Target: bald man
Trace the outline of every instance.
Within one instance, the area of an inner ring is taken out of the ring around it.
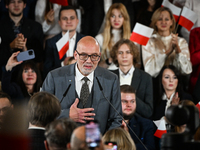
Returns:
[[[77,49],[74,53],[74,57],[78,63],[56,69],[50,72],[43,83],[42,90],[49,92],[55,95],[61,102],[62,99],[61,105],[62,109],[60,117],[61,118],[65,117],[70,118],[76,122],[80,125],[84,125],[87,121],[94,120],[98,120],[100,124],[100,130],[103,135],[108,129],[110,129],[121,126],[121,118],[117,114],[115,110],[111,107],[107,100],[109,100],[118,112],[122,115],[121,104],[121,98],[118,77],[112,73],[105,69],[97,66],[100,59],[100,48],[98,42],[94,38],[90,36],[86,36],[79,41],[77,45]],[[104,97],[101,91],[97,81],[98,79],[103,89]],[[69,86],[70,87],[65,98],[63,95]],[[87,78],[85,81],[85,76]]]
[[[81,127],[76,128],[73,132],[71,137],[70,144],[67,145],[67,148],[71,150],[75,150],[79,149],[84,150],[88,150],[88,148],[86,142],[86,135],[85,137],[86,133],[85,126],[81,126]],[[101,150],[105,149],[103,147],[102,141],[100,141],[99,147],[94,148],[94,150]]]

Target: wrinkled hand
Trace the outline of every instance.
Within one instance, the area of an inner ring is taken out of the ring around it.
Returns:
[[[95,110],[92,108],[85,108],[83,109],[77,108],[78,102],[79,104],[79,100],[80,99],[76,98],[75,102],[71,105],[69,113],[69,117],[76,122],[85,123],[87,122],[85,121],[94,120],[94,118],[89,117],[91,116],[95,116],[95,113],[90,113],[88,112]]]
[[[122,120],[122,123],[121,128],[122,128],[127,131],[129,132],[129,130],[125,122]]]
[[[178,92],[176,92],[172,99],[171,105],[178,105],[180,100],[179,95],[178,97]]]
[[[22,63],[22,61],[18,62],[16,56],[21,52],[19,51],[14,53],[13,53],[9,59],[8,60],[6,65],[6,69],[7,71],[11,71],[13,67],[16,67],[14,66],[18,65]]]
[[[28,39],[24,38],[24,35],[20,33],[21,34],[18,34],[16,38],[10,43],[10,48],[12,49],[19,48],[17,49],[22,49],[23,51],[27,50],[26,44],[27,40]]]
[[[52,9],[46,14],[45,19],[47,22],[47,24],[52,24],[54,20],[54,10]]]

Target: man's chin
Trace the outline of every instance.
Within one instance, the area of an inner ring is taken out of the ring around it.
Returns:
[[[133,112],[129,114],[123,113],[123,117],[125,120],[129,120],[134,116],[134,112]]]

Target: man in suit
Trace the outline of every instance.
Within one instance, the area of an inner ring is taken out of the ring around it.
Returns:
[[[45,139],[46,139],[44,134],[45,132],[45,128],[47,125],[48,124],[52,122],[59,116],[61,109],[59,101],[55,96],[49,93],[45,92],[38,92],[32,96],[28,104],[28,113],[29,125],[28,132],[31,139],[30,146],[30,150],[45,150],[45,146],[44,143]]]
[[[111,52],[111,57],[116,65],[119,66],[119,69],[113,71],[114,73],[118,75],[120,81],[120,85],[126,84],[130,85],[136,89],[137,93],[136,97],[137,101],[136,102],[137,104],[136,113],[143,117],[148,118],[150,118],[153,112],[153,94],[152,79],[150,75],[144,72],[139,69],[134,67],[134,66],[138,61],[139,57],[138,50],[134,43],[131,41],[127,39],[122,39],[116,43]]]
[[[69,57],[73,57],[74,50],[76,50],[77,44],[77,42],[84,36],[76,31],[77,26],[79,22],[77,15],[76,9],[74,7],[70,6],[64,6],[66,7],[62,7],[59,12],[59,22],[58,22],[61,28],[62,32],[52,38],[47,40],[45,46],[45,53],[44,72],[44,76],[45,78],[48,73],[48,72],[54,69],[65,65]],[[69,49],[63,57],[64,58],[59,59],[59,56],[58,51],[56,46],[56,42],[60,40],[62,37],[68,30],[69,32],[69,39],[70,37],[69,44]]]
[[[152,121],[145,118],[139,116],[135,114],[136,108],[137,108],[136,101],[136,90],[131,86],[127,85],[124,85],[120,86],[121,93],[121,97],[122,109],[123,116],[126,122],[127,122],[131,129],[128,128],[124,121],[123,120],[122,127],[129,132],[133,140],[136,145],[136,148],[139,150],[146,150],[146,148],[149,150],[154,150],[155,148],[154,135],[155,129]],[[141,141],[141,142],[137,139],[139,138]],[[143,145],[144,143],[145,147]],[[136,133],[136,137],[135,135]]]
[[[42,26],[38,23],[32,20],[25,18],[23,14],[23,11],[26,6],[26,0],[5,0],[5,4],[7,9],[9,13],[9,17],[0,22],[0,33],[1,41],[2,41],[0,45],[0,78],[1,76],[1,67],[5,65],[12,54],[13,53],[17,51],[25,51],[29,49],[33,49],[35,53],[35,62],[41,62],[43,59],[43,35]]]
[[[64,99],[61,103],[62,110],[60,117],[65,117],[70,118],[81,125],[85,124],[87,121],[95,119],[99,121],[101,133],[104,134],[107,129],[118,127],[121,125],[121,120],[115,111],[108,102],[109,100],[115,108],[121,114],[121,106],[120,95],[119,82],[117,76],[105,69],[97,66],[100,59],[100,48],[98,42],[94,38],[90,36],[86,36],[79,41],[77,45],[77,49],[74,53],[74,56],[77,62],[78,63],[59,68],[52,71],[48,74],[42,86],[42,90],[54,94],[59,100]],[[66,90],[70,86],[66,96],[63,96]],[[98,83],[98,80],[103,88],[102,92]]]

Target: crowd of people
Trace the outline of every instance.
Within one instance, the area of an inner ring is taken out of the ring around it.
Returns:
[[[7,143],[17,140],[21,141],[16,145],[19,149],[42,150],[62,150],[67,149],[74,150],[101,149],[115,149],[116,144],[118,150],[154,150],[161,149],[161,142],[154,134],[158,128],[157,122],[163,122],[168,132],[181,133],[188,132],[186,123],[175,125],[166,118],[166,113],[170,106],[186,106],[190,105],[194,107],[200,102],[200,77],[199,64],[200,60],[199,29],[197,22],[190,32],[184,33],[184,27],[176,29],[177,24],[172,12],[168,7],[161,7],[162,0],[86,0],[68,0],[68,7],[46,0],[1,0],[0,5],[0,29],[0,149],[14,149]],[[130,40],[131,32],[137,22],[155,29],[146,45],[140,45]],[[86,134],[90,131],[87,126],[88,122],[98,123],[97,127],[101,135],[94,133],[99,139],[92,143],[87,141]],[[69,44],[68,49],[64,55],[60,58],[57,42],[69,31]],[[17,57],[20,53],[31,49],[34,50],[35,57],[31,60],[23,61],[18,61]],[[200,5],[196,0],[182,0],[188,8],[199,14],[191,5]],[[196,141],[200,141],[199,127],[194,137]],[[176,0],[169,1],[181,7]],[[24,116],[18,120],[19,115]]]

